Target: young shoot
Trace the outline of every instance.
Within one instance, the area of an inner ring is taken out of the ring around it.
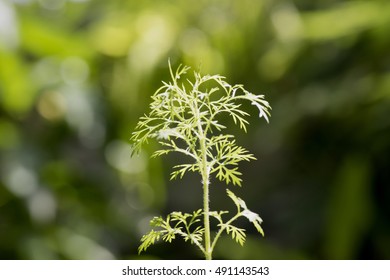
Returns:
[[[246,237],[245,230],[232,224],[239,218],[244,216],[251,222],[260,234],[265,235],[261,226],[262,220],[259,215],[249,210],[245,202],[228,189],[227,194],[236,206],[238,212],[228,219],[228,211],[211,211],[209,192],[211,175],[225,183],[240,186],[242,182],[241,173],[238,169],[238,162],[254,160],[255,156],[237,144],[234,135],[223,133],[226,128],[220,116],[225,115],[231,117],[234,123],[246,132],[249,123],[247,119],[249,113],[242,109],[242,102],[248,102],[258,108],[259,118],[263,118],[268,122],[270,107],[263,95],[256,95],[249,92],[241,85],[230,85],[222,75],[202,75],[197,72],[193,72],[193,77],[189,78],[187,73],[190,68],[186,66],[179,66],[175,72],[169,63],[171,81],[165,83],[154,93],[150,107],[151,111],[146,115],[141,117],[131,138],[133,153],[139,152],[149,139],[155,139],[161,144],[161,149],[154,152],[152,157],[164,155],[174,152],[180,153],[189,159],[187,163],[174,166],[171,179],[181,178],[189,171],[197,173],[201,176],[201,185],[203,189],[203,207],[191,213],[174,212],[165,217],[154,217],[150,223],[152,230],[141,238],[140,253],[159,240],[170,242],[179,236],[198,247],[206,259],[212,259],[213,251],[220,237],[224,233],[229,234],[238,244],[243,245]],[[211,220],[216,223],[218,231],[212,234],[210,227]]]

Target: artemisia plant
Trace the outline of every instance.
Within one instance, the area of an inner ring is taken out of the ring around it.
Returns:
[[[228,233],[238,244],[243,245],[246,237],[245,230],[232,224],[240,217],[246,217],[255,227],[260,234],[265,235],[261,226],[262,220],[259,215],[249,210],[245,202],[228,189],[227,194],[236,205],[237,211],[233,216],[226,211],[211,211],[209,192],[211,175],[226,183],[241,186],[241,174],[238,170],[238,162],[256,159],[244,148],[238,145],[234,135],[223,133],[226,127],[221,121],[224,114],[230,117],[242,130],[247,131],[249,113],[242,109],[242,102],[248,102],[258,108],[260,118],[264,118],[268,122],[270,106],[263,95],[256,95],[249,92],[241,85],[230,85],[222,75],[202,75],[195,71],[191,80],[188,73],[190,68],[185,66],[179,66],[175,72],[169,63],[171,81],[165,82],[153,95],[149,113],[141,117],[131,138],[133,153],[137,153],[149,139],[156,139],[160,144],[162,148],[154,152],[153,156],[159,156],[174,152],[180,153],[188,158],[188,163],[177,165],[171,175],[171,179],[182,178],[187,171],[195,172],[200,174],[203,191],[203,208],[189,213],[173,212],[166,217],[154,217],[149,224],[154,228],[142,237],[139,249],[139,254],[160,239],[169,242],[180,236],[198,247],[204,255],[205,259],[212,259],[212,253],[222,233]],[[210,228],[210,223],[213,218],[219,229],[212,235]]]

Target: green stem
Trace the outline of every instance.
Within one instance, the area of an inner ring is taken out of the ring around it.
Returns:
[[[204,254],[206,260],[211,260],[212,258],[211,241],[209,213],[210,213],[209,202],[209,182],[210,182],[209,178],[210,174],[209,169],[207,158],[207,149],[206,144],[207,130],[203,129],[198,105],[195,100],[193,107],[193,112],[196,117],[197,121],[197,126],[199,138],[200,152],[200,171],[202,179],[203,189],[203,202],[204,224],[205,233]]]
[[[205,256],[206,260],[212,260],[211,239],[210,234],[210,230],[209,211],[210,213],[209,204],[209,173],[207,161],[206,149],[205,138],[201,138],[200,140],[201,156],[202,154],[201,162],[202,170],[201,170],[203,185],[203,208],[204,218],[205,240]]]
[[[203,190],[204,194],[203,195],[204,215],[204,219],[205,237],[205,256],[206,260],[211,260],[212,258],[211,242],[210,231],[209,211],[209,187],[207,183],[205,184],[204,182],[203,186]]]
[[[221,235],[231,223],[241,216],[241,211],[240,211],[226,223],[222,226],[216,235],[214,239],[211,248],[211,250],[212,252],[218,240]]]

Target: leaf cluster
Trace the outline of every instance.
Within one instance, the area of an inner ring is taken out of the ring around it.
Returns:
[[[204,160],[200,145],[200,141],[204,140],[205,144],[208,175],[215,173],[218,180],[241,186],[240,173],[237,166],[240,161],[248,161],[256,158],[246,150],[237,144],[233,135],[221,133],[227,127],[220,123],[220,116],[225,113],[232,118],[235,124],[245,131],[249,123],[247,119],[249,114],[241,109],[242,101],[248,101],[259,109],[259,117],[264,117],[268,121],[270,107],[263,95],[255,95],[244,89],[242,85],[230,85],[222,75],[208,75],[202,76],[199,72],[194,72],[193,79],[185,78],[187,73],[190,68],[179,66],[175,73],[169,65],[171,81],[162,85],[153,95],[149,114],[141,117],[131,138],[134,153],[138,152],[149,139],[157,139],[162,148],[154,153],[153,156],[159,156],[168,154],[172,152],[177,152],[192,158],[192,163],[175,166],[170,179],[181,178],[187,171],[200,172],[204,164]]]
[[[163,241],[171,243],[176,237],[176,235],[182,236],[186,242],[189,241],[193,244],[195,244],[203,251],[205,250],[201,244],[203,239],[204,229],[201,225],[193,226],[201,221],[202,209],[193,212],[192,214],[179,212],[173,212],[164,219],[160,216],[161,217],[154,217],[149,224],[153,227],[158,228],[158,230],[152,230],[141,238],[141,244],[139,247],[138,252],[146,251],[148,247],[156,242],[157,242],[161,237]]]
[[[217,219],[219,223],[218,226],[220,228],[215,237],[213,241],[212,248],[214,248],[219,238],[223,232],[225,232],[232,237],[233,241],[234,240],[242,246],[244,243],[246,238],[245,229],[240,228],[231,224],[240,217],[246,217],[255,227],[260,234],[264,237],[264,232],[261,226],[262,220],[258,214],[251,211],[247,208],[246,203],[242,199],[238,197],[231,191],[227,189],[227,194],[232,200],[236,206],[237,212],[233,217],[226,222],[223,222],[222,215],[228,213],[228,211],[220,211],[218,212],[214,211],[210,213],[211,216]]]
[[[191,213],[173,212],[164,219],[161,217],[155,217],[151,220],[150,225],[155,228],[141,238],[141,244],[138,249],[139,253],[146,251],[149,246],[155,244],[161,237],[163,241],[171,243],[175,239],[177,235],[183,237],[186,242],[189,241],[194,244],[204,253],[205,250],[202,244],[204,233],[201,216],[205,213],[200,209]],[[235,195],[232,191],[227,190],[227,193],[237,207],[237,213],[231,218],[224,223],[223,216],[229,213],[228,211],[212,211],[208,214],[217,220],[217,225],[219,228],[213,240],[212,249],[214,248],[221,234],[225,232],[232,237],[232,239],[242,246],[244,243],[246,238],[245,229],[234,226],[232,223],[241,217],[246,217],[255,227],[260,234],[264,236],[264,232],[261,226],[262,220],[259,215],[249,210],[243,200]]]

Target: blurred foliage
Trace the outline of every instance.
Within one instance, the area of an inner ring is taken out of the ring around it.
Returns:
[[[383,0],[284,0],[264,1],[242,0],[107,1],[87,0],[0,0],[0,259],[71,259],[200,258],[200,253],[178,240],[175,246],[157,245],[146,254],[137,256],[140,235],[148,230],[150,217],[175,210],[192,211],[201,206],[200,178],[188,175],[184,181],[168,181],[170,168],[181,158],[148,159],[153,147],[143,151],[139,157],[131,158],[128,140],[138,118],[147,111],[151,95],[169,75],[167,62],[169,57],[173,64],[185,63],[199,69],[204,73],[225,75],[230,83],[242,83],[249,91],[265,95],[273,107],[270,125],[253,121],[248,133],[238,140],[260,159],[242,166],[244,190],[233,189],[264,221],[265,238],[257,238],[254,232],[248,232],[247,245],[241,248],[228,239],[221,240],[214,257],[224,259],[390,259],[390,253],[390,35],[390,2]],[[222,197],[211,202],[216,209],[225,204],[225,190],[214,185],[211,197]]]

